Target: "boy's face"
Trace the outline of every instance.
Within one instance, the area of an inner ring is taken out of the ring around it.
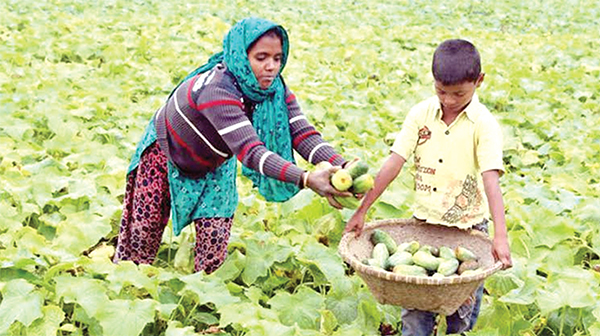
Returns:
[[[435,89],[437,97],[438,97],[442,107],[442,111],[446,114],[458,114],[469,104],[476,90],[481,84],[484,78],[483,72],[475,82],[466,81],[459,84],[449,85],[444,85],[438,81],[435,82]]]

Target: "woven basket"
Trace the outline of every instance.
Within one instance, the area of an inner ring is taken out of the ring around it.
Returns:
[[[455,312],[460,306],[478,287],[489,276],[502,268],[501,262],[495,262],[492,253],[492,244],[489,238],[481,232],[474,230],[462,230],[457,228],[426,224],[413,219],[392,219],[368,223],[360,236],[356,238],[353,232],[348,233],[343,236],[339,245],[339,251],[342,257],[357,273],[365,282],[376,299],[383,304],[397,305],[407,309],[415,309],[449,315]],[[483,271],[471,275],[436,278],[417,276],[405,276],[366,265],[360,262],[370,256],[374,246],[370,241],[371,232],[376,228],[383,230],[390,234],[398,243],[415,240],[421,243],[437,247],[444,245],[453,248],[460,245],[469,249],[477,255]]]

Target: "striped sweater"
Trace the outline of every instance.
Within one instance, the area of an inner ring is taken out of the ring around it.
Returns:
[[[242,93],[236,83],[234,76],[229,72],[224,64],[219,64],[209,71],[191,78],[179,86],[163,107],[158,110],[154,116],[158,142],[172,163],[187,177],[197,178],[213,170],[234,155],[246,166],[264,175],[295,184],[302,187],[302,174],[304,170],[267,149],[260,140],[251,123],[251,117],[254,106]],[[319,134],[302,113],[293,93],[286,86],[286,103],[288,108],[290,128],[293,148],[307,161],[314,164],[323,161],[328,161],[335,165],[340,165],[345,161]]]

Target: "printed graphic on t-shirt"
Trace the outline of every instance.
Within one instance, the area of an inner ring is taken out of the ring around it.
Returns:
[[[435,175],[436,173],[436,168],[428,167],[421,165],[421,156],[415,156],[415,171],[416,169],[415,178],[415,190],[420,191],[431,192],[432,190],[431,185],[423,183],[423,179],[422,174]]]
[[[417,145],[421,145],[431,138],[431,132],[426,125],[423,128],[419,129],[418,134],[418,140]]]
[[[454,204],[447,211],[442,217],[442,220],[446,221],[449,223],[457,223],[467,215],[474,205],[478,203],[478,198],[477,181],[474,176],[468,174],[462,185],[462,189],[460,194],[456,196]]]

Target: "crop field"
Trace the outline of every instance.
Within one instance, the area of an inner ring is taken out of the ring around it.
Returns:
[[[285,26],[290,36],[290,58],[282,74],[309,119],[342,156],[363,158],[375,173],[387,157],[392,142],[411,106],[434,93],[430,59],[437,44],[450,37],[471,40],[481,52],[485,80],[477,95],[503,126],[505,175],[501,179],[514,267],[488,277],[480,317],[470,336],[600,336],[600,68],[600,2],[572,0],[525,1],[311,0],[220,1],[206,0],[187,2],[147,0],[4,0],[0,2],[0,335],[119,335],[344,336],[380,334],[380,327],[393,331],[400,327],[400,307],[379,304],[359,277],[342,260],[338,252],[342,231],[352,211],[332,209],[324,199],[304,190],[284,204],[267,203],[240,173],[238,179],[240,203],[235,214],[227,261],[214,274],[193,273],[193,231],[190,225],[178,237],[167,227],[155,264],[138,266],[130,262],[112,263],[129,161],[152,114],[182,77],[222,49],[222,38],[234,23],[248,16],[264,17]],[[404,170],[369,212],[369,220],[411,217],[413,161]],[[312,168],[299,157],[301,167]],[[445,333],[443,321],[437,334]]]

